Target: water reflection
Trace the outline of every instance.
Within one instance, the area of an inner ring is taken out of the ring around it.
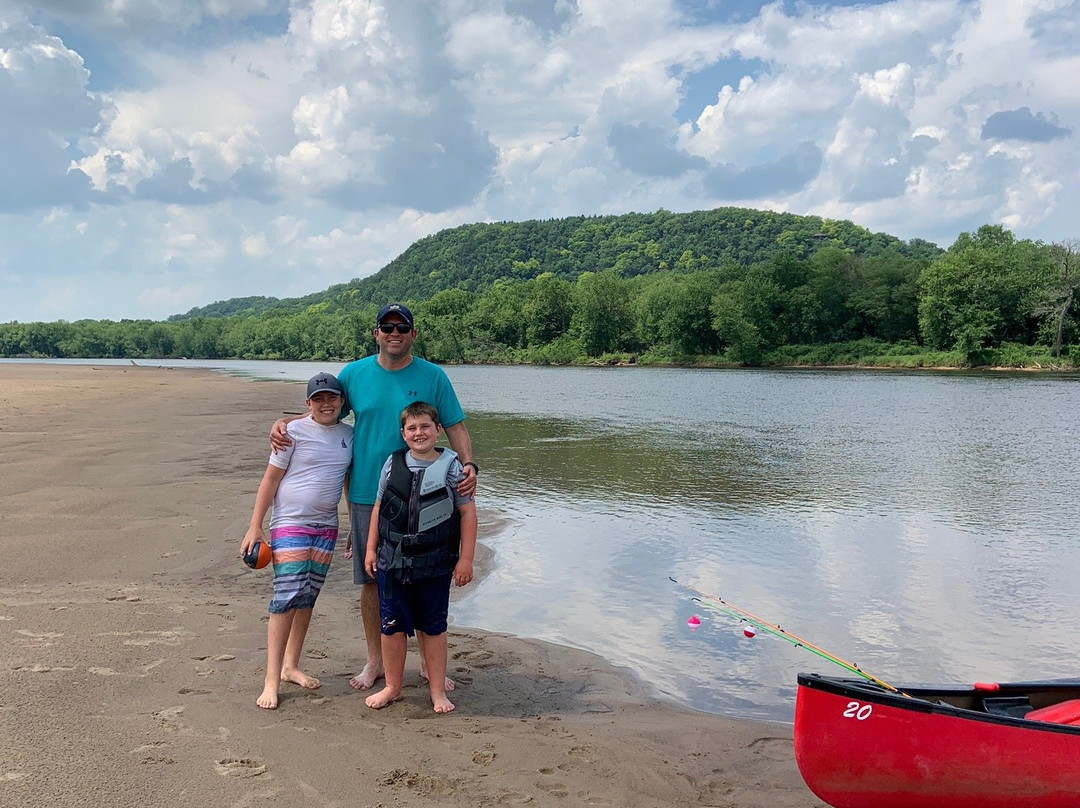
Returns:
[[[1071,380],[882,374],[698,373],[688,371],[567,373],[462,368],[454,384],[485,373],[488,397],[471,405],[470,428],[486,464],[482,501],[521,517],[512,545],[496,545],[499,578],[455,610],[461,623],[536,636],[597,651],[655,683],[659,691],[704,710],[790,719],[795,672],[828,669],[830,664],[772,638],[745,639],[735,622],[707,612],[704,627],[691,635],[685,619],[702,608],[667,580],[669,575],[720,595],[817,643],[889,681],[963,681],[1071,674],[1070,642],[1080,638],[1071,579],[1080,567],[1072,539],[1079,506],[1067,492],[1080,483],[1077,428],[1068,418],[1079,389]]]

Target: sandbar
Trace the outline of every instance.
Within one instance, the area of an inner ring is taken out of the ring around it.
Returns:
[[[139,366],[0,363],[0,779],[0,806],[320,806],[725,806],[729,808],[817,808],[823,804],[803,784],[794,761],[791,726],[698,713],[653,697],[646,686],[592,654],[538,641],[455,626],[449,632],[449,673],[459,681],[453,714],[436,716],[421,687],[415,652],[410,653],[403,700],[380,711],[369,710],[347,681],[363,662],[363,632],[347,562],[338,556],[317,607],[302,661],[323,686],[313,692],[284,684],[278,711],[257,709],[265,655],[269,571],[249,571],[236,557],[267,456],[266,432],[274,417],[303,405],[301,383],[245,381],[209,371],[163,368]]]

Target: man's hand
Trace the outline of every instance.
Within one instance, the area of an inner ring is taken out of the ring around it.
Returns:
[[[460,496],[470,496],[474,494],[477,486],[477,474],[475,468],[471,465],[464,465],[463,468],[464,477],[458,485],[456,489]]]
[[[287,449],[292,444],[292,440],[288,436],[286,428],[291,419],[289,418],[283,418],[275,421],[272,426],[269,434],[269,438],[273,453]]]

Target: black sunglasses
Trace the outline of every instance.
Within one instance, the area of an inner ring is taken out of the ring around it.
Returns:
[[[399,334],[406,334],[412,331],[413,327],[407,323],[383,323],[378,325],[378,330],[385,334],[391,334],[396,329]]]

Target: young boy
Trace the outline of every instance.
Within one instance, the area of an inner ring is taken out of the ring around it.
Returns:
[[[418,633],[434,712],[447,714],[455,708],[446,695],[447,621],[450,585],[464,586],[472,580],[477,524],[475,505],[471,497],[457,494],[457,484],[466,476],[455,452],[434,446],[442,429],[436,408],[425,402],[413,402],[400,414],[401,434],[408,448],[392,453],[383,466],[369,527],[364,564],[367,574],[377,579],[380,610],[381,640],[385,674],[385,689],[366,698],[367,707],[380,709],[401,697],[408,636]]]
[[[338,421],[345,401],[340,384],[333,375],[321,372],[308,381],[306,403],[308,415],[287,425],[291,446],[272,454],[258,490],[250,524],[241,546],[241,556],[258,541],[266,542],[262,524],[272,502],[269,545],[272,552],[274,594],[270,601],[265,686],[256,703],[260,708],[272,710],[278,708],[280,682],[287,681],[308,689],[319,688],[321,681],[302,672],[299,667],[300,656],[316,600],[329,568],[337,535],[339,501],[348,484],[348,473],[352,458],[353,429]]]

